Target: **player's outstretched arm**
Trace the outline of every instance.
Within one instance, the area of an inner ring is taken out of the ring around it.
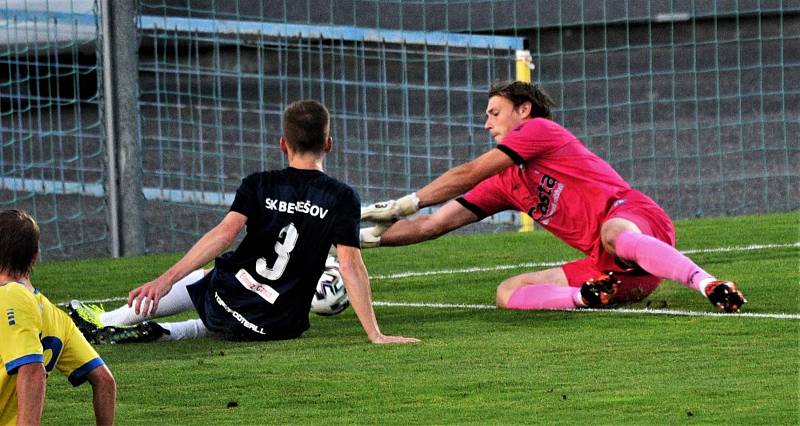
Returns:
[[[439,204],[452,199],[466,192],[485,179],[498,173],[514,164],[512,159],[505,153],[497,149],[493,149],[478,158],[449,170],[418,191],[395,200],[390,200],[376,203],[361,209],[361,220],[381,224],[388,224],[416,213],[421,208]]]
[[[372,304],[370,284],[366,268],[358,248],[339,245],[337,251],[339,258],[340,270],[348,295],[350,302],[371,342],[376,344],[395,343],[409,343],[418,342],[418,339],[399,336],[384,336],[379,329]]]
[[[367,248],[382,246],[396,246],[413,244],[433,239],[479,219],[473,212],[465,208],[458,201],[450,201],[444,205],[431,215],[422,215],[406,220],[397,221],[387,229],[381,229],[381,225],[361,229],[360,235],[362,247]]]
[[[43,363],[31,363],[20,366],[17,372],[16,392],[17,394],[17,424],[24,425],[36,425],[40,424],[44,405],[46,386],[46,375]]]
[[[473,188],[482,181],[498,173],[514,164],[513,160],[505,153],[497,149],[492,149],[477,158],[465,164],[452,168],[421,189],[417,193],[420,208],[439,204],[451,200]]]
[[[247,217],[241,213],[230,211],[220,223],[204,235],[178,262],[156,279],[136,288],[129,293],[128,306],[134,307],[136,314],[150,315],[157,310],[159,300],[170,291],[173,284],[195,270],[203,266],[220,254],[233,243],[236,237],[247,222]]]
[[[106,425],[113,425],[115,418],[116,384],[115,380],[109,369],[104,364],[95,368],[86,376],[91,385],[93,390],[93,404],[96,422],[97,426]]]

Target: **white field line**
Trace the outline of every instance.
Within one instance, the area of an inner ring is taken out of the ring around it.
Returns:
[[[800,314],[768,313],[733,313],[711,312],[682,311],[662,309],[631,309],[627,308],[595,309],[585,308],[587,309],[577,309],[569,312],[595,312],[621,314],[641,314],[698,317],[740,317],[759,318],[782,319],[800,319]],[[497,309],[495,305],[475,304],[460,304],[426,303],[390,302],[374,301],[373,306],[393,307],[431,308],[436,309],[481,309],[486,310]]]
[[[638,314],[701,317],[720,317],[735,318],[739,317],[752,318],[788,319],[800,319],[800,314],[772,313],[738,313],[734,314],[717,312],[705,312],[683,311],[660,309],[638,309],[617,308],[613,309],[580,309],[573,312],[597,312],[621,314]],[[392,279],[412,277],[494,271],[522,268],[541,267],[554,267],[562,264],[567,261],[549,262],[527,263],[512,265],[498,265],[493,267],[452,269],[422,272],[411,272],[372,276],[371,279]],[[496,309],[495,305],[477,304],[414,303],[401,302],[373,301],[373,306],[390,307],[404,307],[442,309]],[[686,250],[681,253],[685,254],[754,251],[767,249],[800,247],[800,242],[786,244],[769,244]],[[102,303],[127,301],[127,297],[114,297],[110,298],[84,301],[88,303]],[[66,306],[69,302],[60,302],[58,306]]]
[[[557,262],[536,262],[516,264],[506,265],[499,265],[488,267],[473,267],[457,269],[448,269],[418,272],[405,272],[382,275],[376,275],[370,276],[370,279],[385,280],[399,279],[412,277],[433,276],[455,274],[462,274],[478,272],[485,272],[498,271],[523,268],[541,268],[543,267],[550,268],[562,265],[568,261],[561,261]]]
[[[489,267],[474,267],[458,269],[448,269],[419,272],[404,272],[371,276],[370,279],[386,280],[425,276],[431,276],[480,272],[489,272],[513,269],[532,268],[548,268],[560,266],[570,261],[569,259],[555,262],[534,262],[505,265],[497,265]],[[741,252],[780,248],[793,248],[800,247],[800,242],[785,244],[765,244],[741,246],[723,247],[704,249],[690,249],[681,252],[686,255],[704,253]]]
[[[800,242],[794,242],[796,243],[780,244],[755,244],[743,246],[736,246],[701,249],[690,249],[681,252],[684,254],[708,253],[731,252],[736,252],[753,251],[778,248],[796,248],[800,247]]]
[[[656,315],[677,316],[700,317],[735,317],[758,318],[781,319],[800,319],[800,314],[770,313],[751,313],[747,312],[741,313],[705,312],[671,310],[663,309],[634,309],[624,308],[602,309],[592,309],[588,308],[571,311],[574,312],[593,312],[623,314],[637,314]],[[497,309],[495,305],[479,304],[459,304],[437,303],[396,302],[382,301],[374,301],[372,305],[380,307],[402,307],[415,308],[448,309],[489,310]],[[85,301],[85,303],[92,303],[123,302],[128,299],[124,297],[102,299]],[[66,306],[67,302],[58,303],[59,306]]]
[[[82,302],[92,304],[99,304],[113,302],[127,302],[127,297],[113,297],[109,298],[102,299],[86,300],[81,300]],[[65,307],[69,304],[69,300],[64,302],[59,302],[55,304],[58,306]]]

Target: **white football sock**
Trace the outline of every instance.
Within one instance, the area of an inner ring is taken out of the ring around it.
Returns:
[[[208,334],[208,330],[204,325],[200,319],[193,319],[180,322],[166,323],[159,323],[159,325],[170,332],[170,334],[162,336],[158,341],[170,341],[190,339],[195,339],[204,337]]]
[[[100,320],[104,326],[115,325],[127,326],[136,324],[149,319],[172,315],[194,309],[194,307],[186,287],[200,280],[204,275],[203,269],[199,269],[192,272],[185,277],[174,284],[170,291],[159,302],[157,310],[152,317],[146,317],[142,315],[137,315],[132,307],[124,305],[112,311],[106,312],[100,315]]]

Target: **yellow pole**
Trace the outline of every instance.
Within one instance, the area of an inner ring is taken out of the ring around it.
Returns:
[[[516,78],[518,81],[531,82],[531,71],[534,67],[531,55],[528,50],[516,50]],[[520,218],[521,226],[518,230],[518,232],[531,232],[534,228],[532,218],[524,212],[520,212]]]

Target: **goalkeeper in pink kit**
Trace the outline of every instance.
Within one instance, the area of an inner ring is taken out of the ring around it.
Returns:
[[[518,81],[496,83],[490,88],[485,127],[497,142],[496,148],[465,164],[453,168],[416,192],[399,199],[374,204],[362,210],[362,220],[377,224],[361,230],[361,247],[407,245],[436,238],[450,231],[504,210],[516,210],[528,213],[538,224],[569,245],[583,252],[587,257],[550,269],[526,273],[508,278],[498,286],[496,301],[498,307],[512,309],[571,309],[585,307],[599,307],[643,299],[655,290],[663,279],[673,280],[701,293],[715,306],[727,312],[738,312],[746,300],[733,282],[716,279],[674,248],[675,240],[673,224],[661,207],[646,195],[634,189],[605,161],[590,151],[574,135],[551,119],[552,100],[537,85]],[[433,214],[404,219],[421,208],[447,202]]]

